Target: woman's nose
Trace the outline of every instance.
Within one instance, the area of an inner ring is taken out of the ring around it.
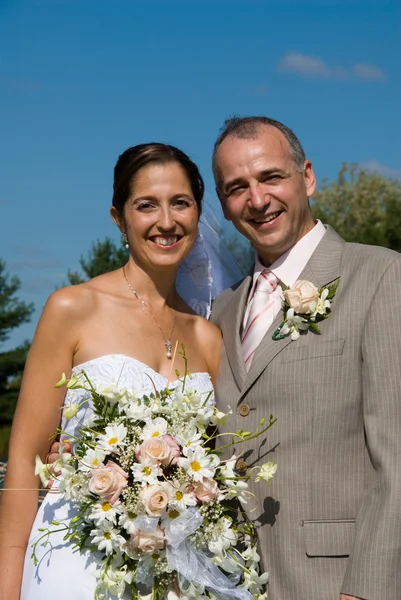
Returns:
[[[169,208],[161,210],[161,213],[158,225],[163,230],[169,230],[173,229],[175,225],[175,221],[172,212]]]

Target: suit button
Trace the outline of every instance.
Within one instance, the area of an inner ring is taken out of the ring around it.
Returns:
[[[250,406],[244,403],[245,404],[241,404],[239,408],[239,412],[242,417],[244,417],[248,416],[250,412]]]
[[[246,472],[248,468],[248,465],[245,460],[243,460],[241,459],[237,461],[235,469],[239,472]]]

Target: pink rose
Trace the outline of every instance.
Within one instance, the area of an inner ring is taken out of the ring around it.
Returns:
[[[181,453],[180,446],[170,435],[166,434],[162,436],[162,437],[165,443],[166,443],[169,448],[170,452],[168,461],[165,463],[162,460],[163,464],[171,464],[173,465],[177,464],[177,460]]]
[[[203,503],[207,502],[211,502],[217,499],[220,493],[217,483],[215,480],[204,477],[202,482],[196,482],[193,487],[193,492],[199,502]]]
[[[180,447],[170,435],[164,435],[157,438],[150,438],[144,441],[138,449],[136,453],[138,457],[144,457],[149,459],[154,463],[166,465],[175,464],[177,458],[180,454]]]
[[[134,550],[138,550],[143,552],[150,553],[163,549],[165,544],[165,540],[163,532],[159,525],[153,533],[140,530],[135,531],[135,533],[131,534],[128,544],[129,547]]]
[[[150,516],[159,517],[165,514],[169,500],[168,484],[160,483],[161,484],[148,485],[141,490],[141,495],[146,511]]]
[[[101,468],[92,470],[90,473],[89,490],[100,497],[107,499],[112,504],[116,501],[127,484],[128,474],[118,465],[114,462],[109,460],[105,466]]]
[[[309,314],[313,312],[313,308],[317,303],[319,296],[318,288],[312,283],[306,280],[298,280],[291,288],[284,291],[283,294],[285,299],[294,312],[300,314]]]

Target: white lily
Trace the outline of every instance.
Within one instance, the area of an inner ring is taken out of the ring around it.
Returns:
[[[260,469],[255,479],[256,484],[258,482],[262,479],[269,485],[273,477],[277,470],[277,464],[275,464],[271,462],[267,462],[262,465],[262,466],[258,468]]]
[[[54,481],[55,477],[50,470],[50,465],[43,463],[38,453],[35,457],[35,472],[34,470],[35,475],[39,475],[42,484],[44,488],[47,488],[50,482],[50,481]]]

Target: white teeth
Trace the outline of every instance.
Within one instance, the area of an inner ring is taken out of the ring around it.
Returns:
[[[154,238],[154,242],[159,245],[166,246],[172,245],[178,241],[178,237],[177,236],[173,236],[168,238],[164,237],[158,237]]]
[[[257,223],[267,223],[278,217],[280,213],[280,211],[277,212],[273,214],[272,214],[266,218],[262,219],[255,219],[253,220]]]

